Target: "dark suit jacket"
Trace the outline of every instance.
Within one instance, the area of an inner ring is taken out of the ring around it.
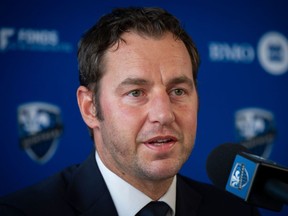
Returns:
[[[15,193],[0,199],[0,216],[4,215],[51,216],[81,215],[86,216],[113,216],[118,214],[103,178],[95,161],[94,154],[91,154],[88,159],[81,164],[70,167],[59,173],[38,184]],[[256,209],[246,204],[239,199],[225,192],[223,192],[210,185],[197,182],[182,176],[178,174],[177,179],[176,216],[194,216],[198,215],[205,216],[217,215],[226,216],[246,216],[259,215]]]

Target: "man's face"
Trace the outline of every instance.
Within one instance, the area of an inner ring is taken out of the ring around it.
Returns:
[[[105,121],[99,121],[98,125],[94,130],[95,143],[101,159],[108,168],[128,182],[152,181],[165,180],[174,176],[188,158],[193,147],[196,132],[198,99],[192,75],[192,67],[190,57],[183,42],[179,40],[175,40],[170,33],[159,39],[147,37],[142,37],[135,33],[125,33],[122,38],[127,42],[120,42],[119,47],[115,46],[109,49],[104,58],[105,73],[101,81],[100,92],[100,103]]]

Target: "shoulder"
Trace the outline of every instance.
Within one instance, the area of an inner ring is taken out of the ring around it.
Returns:
[[[210,197],[213,196],[217,196],[230,198],[233,196],[226,192],[210,184],[202,182],[197,181],[189,178],[182,175],[178,175],[179,186],[180,185],[186,184],[185,185],[190,187],[198,193],[202,195],[202,196],[206,196],[209,195]],[[237,200],[239,201],[238,197]],[[234,197],[233,198],[234,200]]]
[[[103,209],[99,202],[105,198],[111,203],[112,201],[109,196],[109,192],[95,160],[95,152],[92,152],[85,161],[80,164],[71,166],[37,184],[1,198],[0,199],[0,215],[22,215],[19,213],[23,212],[27,215],[39,215],[43,216],[48,215],[75,215],[76,213],[88,211],[92,207],[98,206],[101,211]]]
[[[255,216],[259,215],[258,210],[254,207],[246,203],[239,198],[210,184],[197,181],[191,179],[178,174],[177,186],[180,190],[180,192],[184,193],[187,199],[191,193],[197,194],[197,198],[201,201],[199,201],[198,211],[201,212],[201,215],[211,215],[212,213],[216,215],[235,215],[233,216],[242,215],[240,216],[247,215]],[[189,193],[186,191],[190,191]]]
[[[67,212],[68,209],[70,209],[67,203],[67,192],[70,182],[73,177],[74,173],[77,171],[78,165],[74,165],[36,184],[7,195],[1,198],[0,199],[0,215],[24,215],[24,213],[30,215],[36,215],[40,213],[43,215],[49,215],[53,214],[53,210],[56,209],[62,210]]]

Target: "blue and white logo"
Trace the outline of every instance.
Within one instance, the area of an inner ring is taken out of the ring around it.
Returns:
[[[241,143],[253,153],[264,158],[268,158],[270,156],[275,138],[276,136],[276,132],[274,116],[271,112],[263,109],[257,108],[247,108],[239,110],[235,114],[235,123],[237,138],[237,142]]]
[[[225,63],[250,64],[254,62],[258,58],[259,63],[262,68],[267,72],[272,75],[282,75],[288,72],[288,40],[284,35],[279,32],[273,31],[265,33],[260,38],[257,47],[251,43],[245,42],[225,42],[213,41],[209,42],[208,47],[210,61],[220,63]],[[8,31],[5,35],[9,35]]]
[[[46,163],[54,154],[57,148],[59,138],[63,131],[63,125],[61,120],[60,109],[56,106],[51,104],[45,103],[35,102],[33,103],[27,103],[22,105],[18,107],[18,121],[19,133],[20,145],[25,151],[31,159],[39,163]]]
[[[259,41],[258,48],[257,53],[258,51],[258,58],[260,63],[264,70],[273,75],[281,75],[287,72],[288,70],[288,42],[285,36],[281,34],[278,32],[269,32],[265,34],[264,34]]]
[[[237,164],[235,165],[233,171],[231,175],[230,182],[230,186],[237,189],[241,190],[246,186],[249,181],[249,177],[247,169],[246,169],[244,164],[239,163],[235,163]]]
[[[64,42],[60,40],[60,32],[55,29],[42,29],[22,28],[18,29],[13,27],[2,27],[0,30],[0,53],[3,52],[22,50],[25,51],[50,52],[59,52],[70,53],[74,50],[72,44],[68,42]]]
[[[248,198],[251,191],[251,186],[252,186],[255,179],[255,175],[257,171],[258,167],[257,163],[238,154],[235,158],[233,165],[231,169],[230,175],[226,185],[225,189],[231,193],[247,201]]]

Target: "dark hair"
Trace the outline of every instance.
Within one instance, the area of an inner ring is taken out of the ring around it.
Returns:
[[[78,51],[79,77],[80,85],[86,86],[96,94],[93,98],[97,110],[96,117],[100,120],[104,120],[99,101],[99,91],[100,81],[104,72],[103,57],[108,49],[117,43],[121,40],[121,35],[126,32],[133,31],[141,35],[159,38],[168,32],[172,33],[176,39],[182,40],[188,50],[191,60],[193,72],[193,78],[196,86],[197,80],[197,76],[199,64],[199,57],[197,49],[192,40],[182,27],[176,17],[175,17],[166,11],[160,8],[142,8],[131,7],[127,8],[119,8],[115,9],[110,13],[100,18],[100,20],[90,29],[85,33],[80,42]]]

